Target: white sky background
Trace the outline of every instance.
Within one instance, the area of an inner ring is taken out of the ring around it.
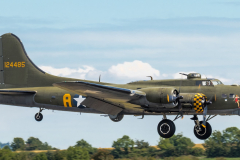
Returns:
[[[0,1],[0,35],[10,32],[15,34],[21,39],[30,58],[45,71],[55,75],[85,79],[98,80],[99,75],[102,74],[102,81],[114,83],[124,83],[141,79],[149,79],[145,76],[152,76],[157,79],[180,78],[178,72],[198,72],[209,77],[220,78],[225,84],[240,83],[240,78],[238,70],[240,63],[240,3],[236,1],[219,0],[213,1],[204,0],[202,1],[178,0],[166,1],[157,0],[143,1],[139,0],[127,1],[75,1],[46,1],[36,2],[25,0],[21,1]],[[143,139],[152,145],[156,145],[159,138],[156,128],[162,116],[146,116],[142,121],[132,116],[125,116],[121,122],[115,123],[99,115],[85,114],[80,115],[76,113],[55,111],[43,111],[44,117],[43,122],[37,123],[33,118],[38,109],[0,105],[0,142],[11,142],[14,137],[22,137],[26,140],[30,136],[37,137],[55,147],[62,149],[66,148],[82,138],[86,140],[95,147],[111,147],[113,141],[124,135],[128,135],[133,139]],[[224,117],[220,116],[210,121],[214,130],[221,130],[233,126],[239,127],[238,116]],[[177,133],[181,132],[196,143],[202,143],[193,135],[193,123],[187,115],[183,120],[176,121]],[[170,116],[169,120],[175,118]]]

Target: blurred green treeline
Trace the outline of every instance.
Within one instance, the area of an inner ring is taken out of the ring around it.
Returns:
[[[51,146],[46,142],[44,143],[37,138],[33,137],[28,138],[26,142],[21,138],[18,137],[13,139],[13,142],[8,145],[5,145],[0,151],[0,160],[90,160],[88,159],[101,160],[123,159],[127,160],[129,159],[140,160],[147,160],[162,159],[166,160],[187,159],[200,159],[204,160],[203,156],[204,157],[212,158],[215,157],[231,157],[240,158],[240,130],[235,127],[231,127],[221,131],[214,131],[212,135],[209,139],[205,140],[203,144],[204,148],[194,147],[196,145],[189,138],[185,137],[181,134],[174,135],[174,136],[168,139],[160,138],[158,142],[157,147],[149,146],[149,143],[142,140],[132,140],[129,136],[125,135],[113,142],[112,147],[114,148],[106,149],[99,149],[92,147],[89,143],[82,139],[72,146],[65,150],[60,150]],[[44,150],[44,152],[39,152],[39,150]],[[226,158],[216,158],[220,160]]]

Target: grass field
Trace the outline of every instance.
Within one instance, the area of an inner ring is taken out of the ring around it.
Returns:
[[[185,156],[180,156],[182,157],[178,157],[170,158],[170,157],[163,159],[158,159],[161,160],[198,160],[196,159],[201,160],[240,160],[240,158],[229,158],[223,157],[215,158],[211,158],[199,157]]]
[[[240,158],[228,158],[224,157],[212,158],[198,157],[197,158],[199,160],[240,160]],[[196,158],[196,157],[192,158],[191,156],[181,156],[183,157],[178,157],[171,159],[172,158],[167,159],[169,158],[161,159],[159,160],[195,160]]]
[[[240,160],[240,158],[224,158],[226,157],[222,158],[223,157],[219,158],[199,158],[199,160]]]
[[[196,145],[192,148],[198,147],[201,148],[205,150],[204,146],[202,145],[204,144],[194,144]]]
[[[34,150],[32,151],[13,151],[17,153],[23,152],[27,152],[38,153],[45,153],[49,151],[52,151],[53,152],[57,150]]]

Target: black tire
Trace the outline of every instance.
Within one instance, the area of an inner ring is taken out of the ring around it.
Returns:
[[[41,121],[43,119],[43,115],[40,113],[36,113],[35,116],[35,120],[37,121]]]
[[[204,122],[200,121],[200,124],[201,130],[199,133],[196,129],[196,124],[194,127],[194,133],[197,138],[201,140],[205,140],[210,137],[212,133],[212,129],[211,125],[207,122],[206,123],[206,128],[203,127],[202,124]]]
[[[173,136],[175,132],[176,128],[174,122],[170,120],[166,119],[165,119],[161,121],[160,121],[157,127],[157,130],[160,136],[164,138],[169,138]]]
[[[115,116],[113,115],[109,115],[109,118],[114,122],[118,122],[122,120],[124,116],[125,115],[121,113]]]

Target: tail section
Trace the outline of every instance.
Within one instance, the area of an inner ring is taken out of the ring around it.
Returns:
[[[48,86],[52,86],[53,83],[63,81],[70,81],[75,79],[64,78],[62,77],[53,76],[44,72],[33,63],[28,56],[19,38],[13,34],[9,33],[5,34],[0,37],[0,84],[1,88],[16,87],[33,87]]]

